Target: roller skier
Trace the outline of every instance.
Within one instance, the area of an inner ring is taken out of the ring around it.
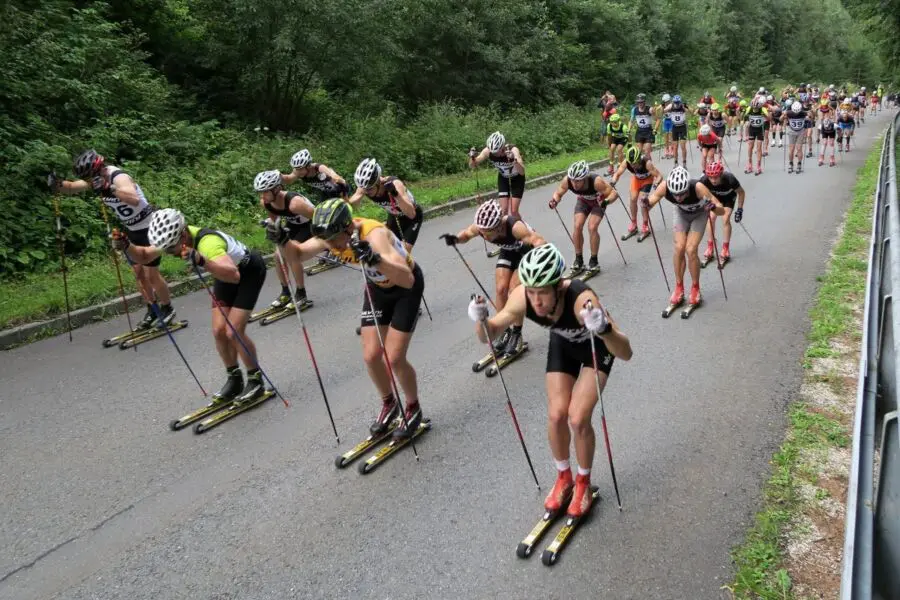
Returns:
[[[700,181],[721,203],[725,210],[723,217],[723,226],[722,249],[720,255],[720,263],[723,267],[730,259],[730,243],[732,235],[731,215],[734,210],[734,221],[740,223],[743,215],[743,207],[745,199],[745,191],[734,174],[726,171],[721,162],[713,162],[706,165],[705,173]],[[708,221],[707,230],[710,235],[701,265],[704,268],[712,259],[716,252],[714,228],[717,220],[716,213],[711,213]],[[737,201],[737,208],[735,211],[735,201]]]
[[[642,201],[655,185],[662,181],[663,176],[655,166],[650,156],[642,154],[637,147],[632,146],[628,148],[625,159],[618,167],[611,179],[612,186],[616,185],[626,170],[632,174],[630,189],[630,209],[631,221],[626,232],[620,237],[624,241],[637,234],[637,218],[639,201]],[[642,241],[650,234],[649,211],[642,207],[643,221],[638,241]]]

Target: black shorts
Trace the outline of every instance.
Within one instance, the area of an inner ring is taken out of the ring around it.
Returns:
[[[609,136],[609,145],[614,146],[622,145],[623,146],[628,143],[628,137],[621,137]]]
[[[507,269],[511,271],[515,271],[524,255],[521,251],[505,249],[501,249],[495,268],[500,269],[500,268]]]
[[[312,237],[311,228],[311,223],[308,221],[302,224],[290,223],[290,222],[286,224],[290,235],[290,240],[296,241],[302,243],[308,240]]]
[[[761,141],[764,140],[764,131],[763,127],[748,127],[748,140],[757,140]]]
[[[413,270],[415,281],[413,287],[409,289],[398,286],[385,289],[371,284],[368,287],[375,305],[375,312],[379,325],[388,325],[401,332],[408,333],[414,331],[424,290],[424,276],[417,263]],[[369,302],[369,295],[364,292],[364,298],[360,323],[361,327],[370,327],[376,325]]]
[[[770,129],[771,123],[771,122],[767,120],[763,124],[763,129],[764,131],[768,131]]]
[[[731,108],[727,108],[727,115],[731,117],[735,117],[737,112],[736,109]]]
[[[326,200],[338,197],[348,196],[352,194],[349,184],[345,183],[341,184],[333,183],[333,185],[329,185],[327,189],[311,188],[311,192],[307,197],[314,205],[318,205]]]
[[[821,137],[825,139],[832,139],[836,137],[836,133],[835,129],[830,131],[824,131],[821,133]]]
[[[227,308],[234,308],[252,311],[255,306],[266,277],[266,264],[261,255],[256,251],[252,251],[247,260],[239,265],[240,281],[236,283],[231,283],[215,280],[213,287],[214,294],[220,305]]]
[[[593,360],[590,339],[583,342],[572,342],[551,331],[547,356],[546,373],[561,372],[577,378],[583,365],[593,369]],[[596,337],[595,341],[599,370],[607,375],[610,373],[615,357],[610,353],[602,340]]]
[[[679,141],[688,139],[688,129],[686,124],[682,124],[680,125],[674,125],[672,129],[672,137],[673,141]]]
[[[730,196],[732,197],[723,198],[717,197],[721,204],[725,207],[733,210],[735,205],[736,200],[736,196]]]
[[[721,138],[724,138],[726,133],[726,125],[724,125],[720,127],[712,127],[712,131],[718,136]]]
[[[524,175],[515,175],[511,177],[507,177],[499,173],[498,174],[498,189],[500,198],[512,197],[517,198],[522,198],[525,190],[525,179]]]
[[[149,227],[144,229],[136,230],[125,229],[126,235],[130,243],[139,246],[147,247],[151,246],[148,235]],[[161,255],[152,261],[141,266],[153,267],[155,268],[160,265],[162,256]],[[133,261],[128,260],[130,264],[134,265]]]
[[[717,144],[702,144],[701,142],[701,148],[706,149],[718,149],[719,145]]]
[[[635,132],[635,139],[636,143],[651,143],[654,141],[654,137],[653,130],[650,128],[643,129],[639,128]]]
[[[416,243],[421,227],[424,218],[422,209],[417,205],[415,208],[415,218],[411,219],[404,214],[398,215],[389,215],[387,226],[400,240],[412,246]]]

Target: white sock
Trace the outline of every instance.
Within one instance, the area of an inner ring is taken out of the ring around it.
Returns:
[[[570,470],[569,459],[563,460],[554,460],[556,467],[558,471],[562,472]]]
[[[580,466],[579,466],[577,470],[577,474],[580,476],[586,476],[590,474],[591,470],[590,468],[584,468]]]

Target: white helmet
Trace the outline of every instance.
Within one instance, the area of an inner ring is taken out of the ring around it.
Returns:
[[[490,152],[495,153],[499,151],[505,145],[506,141],[504,136],[498,131],[496,131],[487,138],[486,145]]]
[[[866,89],[865,85],[864,87],[863,85],[860,89],[861,91],[865,91]]]
[[[764,93],[766,91],[764,87],[760,87],[758,91],[758,93]]]
[[[587,178],[589,174],[589,168],[587,162],[583,160],[574,163],[569,167],[567,175],[569,179],[576,180],[581,180]]]
[[[767,96],[766,100],[769,101],[773,101],[774,99],[773,94],[772,96],[771,94]]]
[[[260,192],[265,192],[282,185],[282,176],[280,172],[276,170],[270,170],[258,173],[253,182],[255,191]]]
[[[293,168],[303,168],[310,164],[311,160],[311,156],[308,149],[302,149],[302,150],[294,154],[291,159],[290,163]]]
[[[737,92],[737,87],[735,86],[731,86],[730,91],[733,92]]]
[[[149,243],[153,246],[159,248],[166,249],[172,246],[180,240],[185,227],[185,220],[183,214],[178,210],[171,208],[164,208],[153,213],[149,227],[148,234]]]
[[[708,124],[704,124],[700,129],[699,131],[700,135],[708,136],[711,132],[711,128]]]
[[[834,90],[835,88],[834,84],[830,84],[829,86],[829,90]]]
[[[796,112],[800,112],[802,110],[802,106],[800,102],[799,101],[795,101],[791,106],[791,110],[796,113]]]
[[[677,166],[669,173],[666,180],[667,190],[676,196],[684,193],[688,190],[688,186],[690,177],[687,169],[682,166]]]
[[[662,102],[666,102],[666,103],[671,101],[671,96],[667,93],[666,93],[662,95]]]
[[[697,107],[702,109],[705,108],[706,108],[706,104],[703,102],[699,102],[697,106]]]
[[[354,178],[357,187],[368,188],[375,186],[378,182],[382,172],[381,168],[374,158],[367,158],[362,160],[355,171]]]
[[[474,223],[477,228],[484,230],[492,230],[498,227],[501,221],[503,213],[499,203],[494,200],[491,200],[480,205],[476,211]]]

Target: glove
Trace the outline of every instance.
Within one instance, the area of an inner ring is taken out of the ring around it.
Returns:
[[[468,306],[468,314],[470,319],[475,323],[485,321],[488,317],[488,306],[484,299],[479,297],[474,297]]]
[[[584,308],[579,312],[584,322],[585,327],[594,334],[606,334],[611,330],[611,326],[603,309],[598,307]]]
[[[351,246],[354,252],[356,259],[361,263],[370,266],[378,264],[381,260],[381,256],[373,250],[369,242],[363,240],[358,241],[351,241]]]
[[[101,176],[95,176],[92,180],[92,186],[95,192],[101,193],[105,193],[110,191],[111,187],[109,181],[105,177]]]
[[[458,237],[453,234],[444,234],[439,237],[439,239],[444,239],[447,246],[455,246],[459,241]]]
[[[185,245],[182,249],[181,255],[183,259],[190,262],[198,267],[202,267],[206,264],[206,259],[194,248],[189,248]]]
[[[477,155],[477,151],[475,147],[471,147],[468,152],[468,155],[470,159],[474,159]]]
[[[130,241],[125,234],[124,234],[117,229],[114,229],[110,235],[112,248],[117,251],[125,252],[130,245]]]
[[[742,219],[743,213],[743,209],[744,208],[741,207],[737,208],[734,214],[734,218],[735,222],[740,223]]]
[[[551,198],[548,204],[549,206],[549,208],[554,209],[558,206],[559,202],[552,198]]]
[[[57,178],[56,174],[52,171],[47,177],[47,185],[51,192],[57,192],[62,186],[61,182]]]
[[[286,244],[290,237],[290,233],[288,229],[281,224],[280,219],[276,219],[276,221],[265,220],[266,238],[277,245],[282,246]]]

